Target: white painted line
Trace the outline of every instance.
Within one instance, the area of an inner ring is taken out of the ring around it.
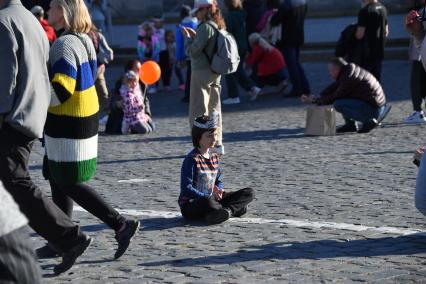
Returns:
[[[119,180],[116,182],[121,183],[133,183],[148,182],[149,180],[150,179],[145,179],[141,178],[143,179],[133,179],[123,180]]]
[[[426,232],[415,228],[410,229],[384,226],[382,227],[365,226],[346,223],[324,222],[311,221],[307,220],[301,220],[281,219],[277,220],[260,218],[246,218],[232,218],[228,221],[236,223],[253,224],[268,224],[281,225],[291,227],[303,228],[324,229],[343,230],[359,232],[366,231],[372,232],[393,234],[397,235],[426,234]],[[133,216],[144,216],[154,218],[167,218],[165,219],[181,217],[181,213],[179,212],[144,210],[122,209],[117,209],[121,214]],[[73,207],[75,211],[86,212],[83,208],[77,206]]]

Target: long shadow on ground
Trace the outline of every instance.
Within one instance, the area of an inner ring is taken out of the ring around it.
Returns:
[[[422,235],[407,235],[409,236],[392,237],[388,237],[373,239],[365,239],[349,241],[333,240],[322,240],[307,242],[287,242],[275,243],[259,246],[250,246],[233,253],[227,254],[208,256],[197,258],[183,258],[152,262],[142,263],[139,266],[179,266],[184,267],[239,263],[244,266],[244,262],[271,259],[289,260],[292,259],[319,259],[343,257],[367,257],[393,255],[410,255],[426,253],[426,237]]]

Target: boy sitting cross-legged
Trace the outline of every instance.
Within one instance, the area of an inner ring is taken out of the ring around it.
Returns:
[[[211,118],[204,116],[196,118],[192,130],[192,139],[194,148],[184,159],[181,172],[181,189],[179,199],[179,204],[183,217],[187,219],[198,220],[204,220],[210,224],[215,224],[223,222],[232,217],[239,217],[243,215],[247,212],[247,205],[254,199],[254,191],[250,188],[246,188],[233,192],[225,192],[223,184],[221,180],[221,172],[219,168],[219,162],[218,155],[210,150],[216,144],[217,134],[216,126],[217,128],[218,117],[214,112]]]

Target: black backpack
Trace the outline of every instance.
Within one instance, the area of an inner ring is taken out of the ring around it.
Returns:
[[[358,40],[354,37],[357,29],[357,24],[350,24],[342,31],[338,40],[336,44],[335,51],[335,56],[345,58],[348,62],[352,62],[358,65],[362,65],[364,61],[368,60],[369,56],[369,51],[368,42],[365,36],[362,40]]]

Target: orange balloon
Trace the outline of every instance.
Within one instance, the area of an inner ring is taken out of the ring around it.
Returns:
[[[156,62],[150,60],[143,63],[141,66],[139,73],[140,80],[147,85],[151,85],[157,82],[160,78],[161,74],[161,70],[159,66]]]

